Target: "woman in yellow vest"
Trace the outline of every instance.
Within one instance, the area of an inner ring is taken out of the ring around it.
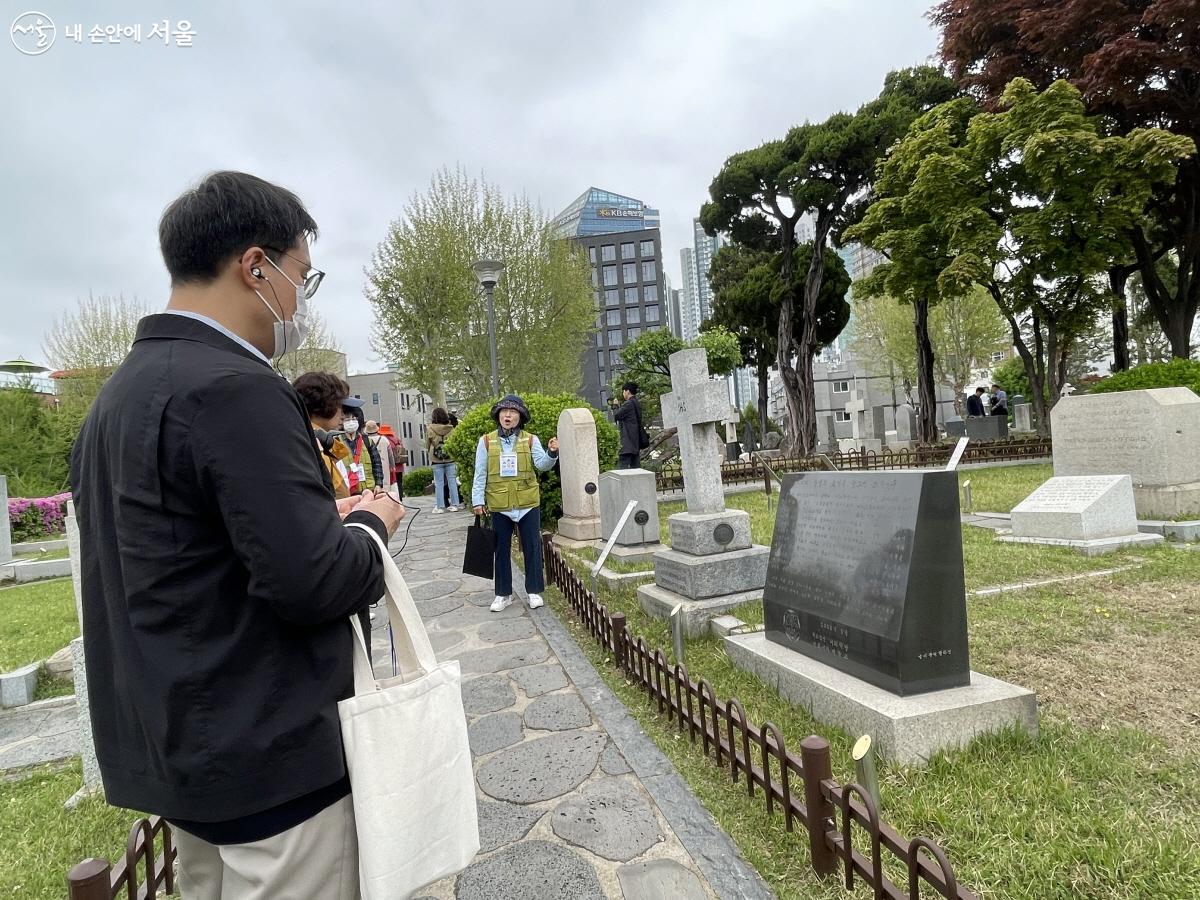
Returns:
[[[550,470],[557,462],[558,442],[556,437],[549,440],[547,454],[536,435],[523,431],[530,418],[527,408],[518,396],[509,394],[494,405],[490,413],[498,426],[497,430],[481,437],[477,446],[472,495],[475,515],[490,511],[496,539],[495,566],[495,598],[490,608],[493,612],[502,611],[512,603],[511,564],[511,543],[513,530],[518,532],[525,563],[525,584],[530,609],[543,606],[544,578],[540,530],[540,494],[536,471]]]

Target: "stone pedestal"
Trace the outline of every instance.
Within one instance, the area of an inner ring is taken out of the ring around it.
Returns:
[[[868,438],[843,438],[838,441],[839,450],[842,452],[857,452],[863,449],[877,453],[882,452],[883,444],[881,440]]]
[[[944,423],[944,427],[947,437],[956,438],[966,436],[966,421],[960,417],[955,416],[946,419]]]
[[[7,563],[13,558],[11,535],[11,527],[8,515],[8,505],[7,480],[6,476],[0,474],[0,565]]]
[[[563,515],[558,522],[558,533],[570,541],[586,542],[600,539],[602,526],[599,495],[599,467],[595,420],[589,410],[584,408],[564,409],[558,418],[557,433],[560,445],[559,464],[563,509]]]
[[[1036,696],[1029,690],[971,671],[969,685],[909,696],[899,696],[766,639],[764,632],[725,636],[725,650],[735,666],[753,674],[777,690],[784,699],[810,713],[818,721],[840,727],[849,735],[870,734],[885,759],[905,765],[924,766],[935,753],[966,745],[974,737],[1015,725],[1036,736],[1038,728]]]
[[[83,772],[84,778],[82,792],[89,792],[100,789],[101,783],[94,743],[91,720],[83,637],[73,639],[70,645],[72,655],[80,751],[83,762]],[[70,563],[76,608],[82,635],[83,631],[80,534],[72,500],[67,504],[66,535],[70,556]]]
[[[600,476],[599,486],[601,517],[601,538],[606,541],[611,537],[630,500],[637,501],[637,506],[616,538],[616,547],[644,546],[650,544],[659,545],[659,525],[657,495],[654,473],[639,468],[607,471]],[[644,518],[644,522],[639,522],[638,518]]]
[[[981,441],[1000,440],[1008,437],[1008,427],[1007,418],[1003,416],[983,416],[981,417],[971,417],[966,420],[966,435],[974,441]]]

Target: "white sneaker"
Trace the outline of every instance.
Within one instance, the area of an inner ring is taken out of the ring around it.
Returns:
[[[501,596],[497,595],[489,608],[493,612],[498,612],[502,611],[510,606],[512,602],[512,596]]]
[[[440,514],[445,512],[446,511],[442,508],[435,507],[432,511],[433,514]]]
[[[530,593],[528,596],[528,605],[530,609],[534,609],[542,607],[544,605],[544,601],[541,595],[536,593]]]
[[[446,508],[446,511],[451,512],[459,512],[460,507],[452,505]]]

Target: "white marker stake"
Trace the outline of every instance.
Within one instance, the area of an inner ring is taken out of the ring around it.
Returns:
[[[955,471],[965,451],[970,439],[966,436],[959,438],[956,447],[946,467],[946,471]]]
[[[599,558],[591,570],[591,575],[595,578],[600,570],[603,566],[618,536],[627,522],[637,505],[637,500],[631,500],[624,511],[603,550]]]

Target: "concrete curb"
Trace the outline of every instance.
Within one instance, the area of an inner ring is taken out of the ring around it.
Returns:
[[[632,715],[604,683],[599,674],[548,606],[531,612],[534,623],[559,659],[568,676],[579,690],[584,700],[643,783],[684,846],[719,897],[764,900],[775,897],[761,877],[742,857],[736,845],[702,805],[668,759],[642,730]],[[523,574],[514,563],[514,589],[523,582]]]

